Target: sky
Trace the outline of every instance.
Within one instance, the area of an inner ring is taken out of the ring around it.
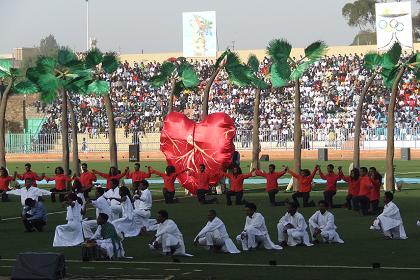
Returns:
[[[342,7],[349,1],[339,0],[231,0],[122,0],[89,0],[89,32],[91,37],[96,37],[100,50],[127,53],[182,52],[182,12],[216,11],[217,21],[217,33],[219,50],[223,50],[234,45],[234,49],[263,49],[272,38],[285,38],[297,47],[303,47],[316,40],[325,40],[329,46],[350,44],[358,30],[348,27],[341,14]],[[31,47],[39,44],[40,39],[50,34],[54,35],[60,45],[68,46],[77,51],[83,51],[86,47],[86,0],[0,0],[0,53],[11,53],[14,47]]]

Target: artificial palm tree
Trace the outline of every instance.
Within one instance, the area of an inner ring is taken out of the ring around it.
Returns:
[[[180,57],[176,59],[168,59],[167,61],[163,62],[160,68],[160,72],[158,75],[151,77],[149,81],[154,88],[159,88],[169,81],[171,85],[170,93],[168,103],[168,114],[172,112],[173,110],[174,97],[178,97],[183,90],[197,87],[199,83],[199,79],[197,74],[192,65],[186,61],[184,57]]]
[[[36,86],[30,81],[18,81],[22,79],[19,69],[13,68],[12,62],[8,59],[0,59],[0,78],[3,82],[4,89],[3,92],[0,92],[1,96],[0,107],[0,166],[6,167],[6,160],[5,137],[5,120],[8,99],[11,94],[15,93],[28,94],[35,93],[37,90]]]
[[[301,169],[301,143],[302,139],[301,120],[301,101],[300,84],[299,80],[312,64],[319,60],[326,54],[327,46],[323,41],[318,41],[311,44],[304,50],[305,55],[302,59],[296,60],[290,56],[292,46],[285,40],[275,39],[270,42],[267,48],[267,52],[271,59],[272,63],[270,70],[272,87],[277,88],[285,87],[292,83],[294,87],[294,167],[297,172]],[[295,179],[294,190],[297,190],[297,183]]]

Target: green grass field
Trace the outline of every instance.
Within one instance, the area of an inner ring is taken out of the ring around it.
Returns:
[[[278,252],[262,250],[254,251],[237,255],[213,254],[192,245],[193,239],[205,223],[207,210],[213,207],[225,223],[232,239],[242,230],[245,219],[243,206],[226,206],[224,197],[219,195],[219,203],[214,205],[199,205],[194,198],[184,196],[184,192],[178,189],[177,196],[181,198],[179,204],[167,205],[160,201],[154,202],[152,216],[160,209],[168,210],[171,218],[175,220],[184,236],[187,249],[194,257],[176,257],[176,262],[171,258],[162,256],[150,251],[147,246],[152,237],[152,233],[124,240],[125,254],[135,259],[124,262],[101,263],[97,262],[81,262],[81,247],[53,248],[52,242],[56,225],[65,223],[65,213],[50,214],[46,233],[24,233],[20,219],[9,219],[20,215],[20,197],[12,197],[12,202],[0,203],[0,215],[3,219],[0,223],[0,254],[3,258],[0,262],[0,275],[9,276],[17,254],[21,252],[33,251],[48,252],[64,252],[67,262],[67,273],[69,278],[107,278],[156,279],[275,279],[286,277],[292,279],[371,279],[376,276],[385,279],[417,279],[420,271],[420,229],[415,224],[420,215],[420,188],[416,185],[405,185],[402,192],[396,193],[395,201],[400,207],[409,239],[401,241],[393,240],[387,241],[379,234],[368,229],[374,217],[361,217],[357,213],[343,209],[334,209],[338,231],[346,243],[342,245],[317,245],[309,248],[305,247],[287,248]],[[262,185],[250,185],[244,199],[256,203],[265,218],[272,240],[277,241],[276,224],[285,211],[285,207],[270,207]],[[416,177],[420,161],[403,162],[397,161],[397,173],[403,173],[398,177]],[[37,172],[52,173],[53,169],[59,163],[33,163],[33,169]],[[362,165],[378,167],[378,171],[383,172],[384,161],[364,161]],[[53,204],[47,199],[46,206],[50,213],[63,211],[59,204]],[[151,185],[155,201],[161,199],[160,185]],[[89,167],[106,171],[106,163],[91,163]],[[341,191],[336,196],[335,203],[344,203],[345,192]],[[307,220],[315,208],[300,209]],[[10,170],[23,170],[23,163],[9,165]],[[164,162],[153,162],[149,164],[158,169],[164,169]],[[311,195],[314,200],[321,200],[322,192],[314,191]],[[346,171],[349,162],[330,161],[337,166],[342,165]],[[278,199],[290,198],[291,193],[279,192]],[[304,167],[312,168],[316,161],[304,161]],[[381,269],[371,269],[372,263],[381,263]],[[274,162],[280,167],[283,163],[292,166],[291,162]],[[94,210],[89,210],[88,217],[94,217]],[[277,266],[269,265],[270,261],[276,261]],[[121,163],[120,168],[125,167],[127,163]],[[249,163],[244,163],[243,166],[246,170]],[[321,185],[315,189],[322,189]]]

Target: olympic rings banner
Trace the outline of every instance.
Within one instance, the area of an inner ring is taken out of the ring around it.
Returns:
[[[377,47],[378,51],[385,51],[392,47],[395,42],[399,42],[403,49],[413,49],[412,21],[411,14],[411,1],[407,1],[403,2],[376,3],[375,7],[376,11],[376,20],[377,42]]]

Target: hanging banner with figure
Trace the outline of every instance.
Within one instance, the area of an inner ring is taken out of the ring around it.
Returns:
[[[377,42],[377,47],[378,51],[385,51],[392,47],[395,42],[399,42],[403,49],[413,49],[412,19],[411,16],[411,1],[404,2],[376,3],[375,7],[376,11],[376,20]]]
[[[217,49],[216,24],[216,11],[207,11],[205,12],[193,12],[183,13],[183,57],[216,57]]]

